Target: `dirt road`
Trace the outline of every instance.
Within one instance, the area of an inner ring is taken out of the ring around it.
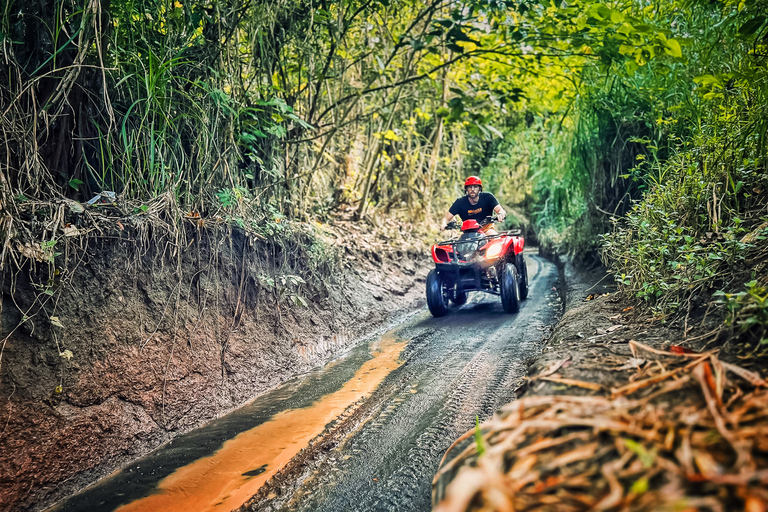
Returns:
[[[559,298],[553,288],[558,274],[554,264],[528,253],[527,260],[531,284],[530,293],[519,314],[512,316],[505,314],[497,297],[474,293],[467,304],[443,318],[435,319],[425,312],[398,329],[397,336],[410,341],[402,356],[405,362],[387,377],[370,399],[368,410],[358,421],[358,426],[338,441],[333,441],[288,478],[267,487],[248,505],[248,510],[340,511],[425,511],[430,509],[430,485],[442,455],[454,439],[472,427],[477,416],[481,422],[502,405],[514,399],[514,391],[524,375],[525,361],[536,353],[543,335],[559,311]]]

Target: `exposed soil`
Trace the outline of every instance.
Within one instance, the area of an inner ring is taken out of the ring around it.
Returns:
[[[28,260],[20,272],[3,274],[2,337],[9,336],[3,350],[0,383],[2,435],[0,439],[0,510],[40,510],[175,437],[222,414],[349,349],[360,336],[422,300],[428,258],[421,243],[408,238],[407,226],[387,226],[385,237],[366,234],[367,229],[339,221],[328,233],[344,249],[346,261],[336,281],[325,279],[326,286],[269,289],[258,276],[278,278],[287,271],[303,277],[312,271],[306,251],[283,255],[292,248],[277,248],[234,231],[194,230],[188,234],[189,245],[180,249],[165,239],[142,245],[135,229],[125,223],[99,239],[71,241],[56,260],[56,267],[67,270],[56,276],[53,267]],[[41,298],[49,301],[33,316],[35,301]],[[40,290],[46,285],[56,293],[50,298]],[[299,293],[308,306],[295,305]],[[32,317],[15,330],[25,314]]]
[[[616,295],[611,276],[601,267],[592,270],[576,269],[568,264],[565,268],[567,287],[566,310],[542,354],[529,368],[529,377],[534,377],[551,369],[556,362],[565,361],[555,372],[563,378],[597,383],[607,390],[626,381],[636,368],[629,366],[618,371],[633,355],[629,345],[631,339],[653,347],[665,350],[674,344],[693,350],[702,350],[713,340],[723,317],[704,305],[690,314],[663,319],[638,311]],[[575,386],[566,386],[553,382],[531,380],[526,394],[542,395],[561,394],[591,394],[595,391]]]

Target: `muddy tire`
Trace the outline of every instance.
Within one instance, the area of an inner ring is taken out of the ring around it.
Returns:
[[[502,272],[500,289],[501,295],[501,300],[503,308],[506,313],[514,314],[519,312],[520,304],[520,279],[515,265],[511,263],[506,263]]]
[[[522,253],[516,256],[516,264],[518,272],[520,279],[519,287],[520,291],[520,300],[526,300],[528,296],[529,289],[529,285],[527,267],[525,260]]]
[[[428,308],[434,317],[440,317],[446,315],[448,312],[448,297],[446,293],[445,287],[442,279],[435,268],[428,273],[426,284],[426,291]]]
[[[451,297],[451,302],[452,302],[456,305],[460,306],[466,303],[468,299],[468,296],[466,292],[460,291],[462,292],[456,292],[452,298]]]

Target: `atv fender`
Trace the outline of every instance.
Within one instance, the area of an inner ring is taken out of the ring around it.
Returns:
[[[501,253],[501,255],[509,256],[513,256],[522,252],[523,251],[524,241],[522,237],[513,236],[508,238],[504,242]]]
[[[515,236],[514,238],[513,236],[514,248],[514,254],[516,255],[522,253],[524,248],[524,238],[522,237]]]
[[[453,257],[453,247],[449,245],[443,246],[435,244],[431,248],[431,252],[434,263],[449,263]]]

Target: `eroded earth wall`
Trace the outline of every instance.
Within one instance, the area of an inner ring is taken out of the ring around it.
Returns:
[[[344,250],[346,261],[330,276],[314,280],[323,284],[291,286],[280,277],[306,274],[314,269],[301,251],[274,247],[232,230],[218,237],[194,232],[182,248],[170,242],[142,244],[128,233],[68,245],[53,263],[26,260],[19,271],[3,271],[2,334],[4,340],[0,377],[0,510],[40,510],[174,437],[232,409],[292,377],[346,351],[356,339],[421,301],[426,259],[415,250],[381,253],[359,249],[351,239]]]

